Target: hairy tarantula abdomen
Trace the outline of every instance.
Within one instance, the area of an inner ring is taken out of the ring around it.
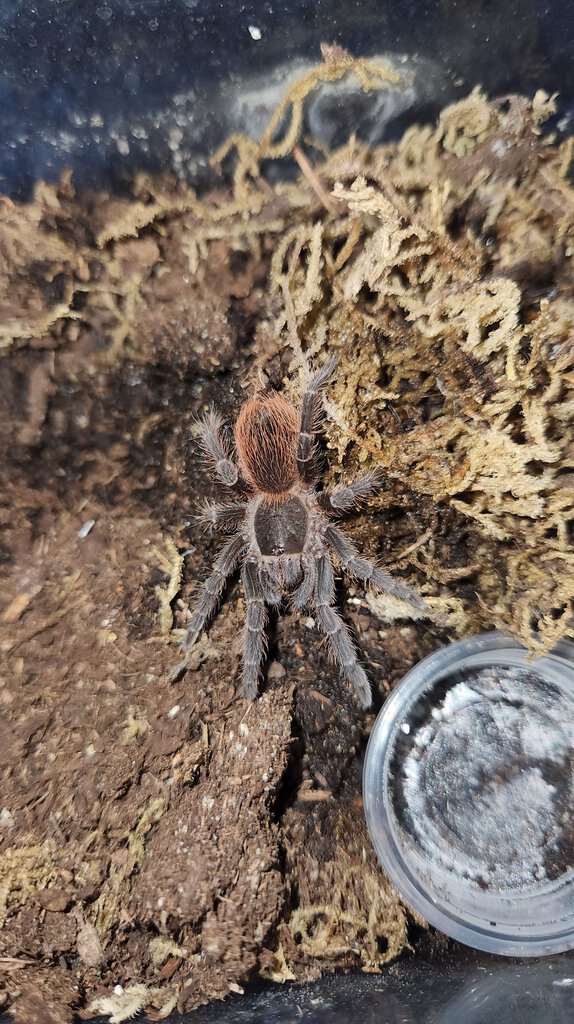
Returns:
[[[286,492],[295,483],[298,474],[296,457],[300,426],[300,416],[296,408],[278,393],[266,398],[252,398],[241,408],[235,428],[235,437],[240,466],[244,476],[249,483],[262,492],[277,494]]]
[[[350,511],[381,486],[379,475],[374,471],[328,494],[316,490],[319,474],[315,441],[320,411],[320,393],[333,375],[336,363],[332,357],[310,377],[299,410],[280,395],[252,398],[241,408],[235,428],[238,466],[222,432],[222,421],[212,409],[201,422],[202,447],[221,483],[229,488],[241,483],[245,498],[205,508],[202,516],[212,527],[234,532],[219,553],[212,573],[200,589],[196,605],[189,621],[183,648],[190,649],[216,608],[228,578],[240,564],[247,618],[243,638],[243,681],[246,697],[255,698],[266,647],[267,605],[277,606],[287,596],[295,609],[311,609],[333,657],[364,708],[370,705],[370,687],[346,625],[335,606],[333,556],[351,576],[407,602],[420,611],[427,607],[415,592],[361,555],[351,540],[332,522],[334,516]]]

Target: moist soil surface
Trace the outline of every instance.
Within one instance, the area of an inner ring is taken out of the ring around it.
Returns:
[[[376,967],[407,944],[406,914],[375,862],[365,829],[360,792],[361,755],[372,717],[363,715],[332,665],[312,619],[286,610],[271,625],[269,657],[259,700],[248,704],[241,693],[240,636],[245,610],[239,586],[232,582],[207,637],[199,641],[184,677],[169,681],[182,656],[164,629],[171,598],[176,624],[184,626],[195,581],[203,579],[221,543],[193,518],[202,500],[223,497],[193,445],[194,420],[212,402],[231,423],[240,407],[253,361],[252,320],[266,302],[259,266],[251,267],[237,298],[237,280],[222,257],[180,309],[170,302],[145,307],[146,332],[159,343],[137,359],[109,360],[97,322],[76,350],[19,349],[2,363],[2,431],[7,443],[3,469],[2,573],[3,583],[0,751],[2,782],[0,841],[6,851],[0,895],[3,995],[21,1021],[72,1019],[73,1009],[120,984],[137,1005],[189,1009],[262,975],[279,980],[315,977],[327,965]],[[405,622],[386,629],[342,583],[337,598],[355,634],[373,686],[375,705],[413,662],[436,646],[440,634]],[[348,529],[372,556],[379,553],[374,537],[385,534],[383,516],[351,515]],[[272,350],[265,366],[278,385],[286,366]],[[162,256],[173,274],[182,250],[168,243]],[[175,351],[165,340],[167,315],[170,325]],[[178,552],[185,553],[181,587]]]

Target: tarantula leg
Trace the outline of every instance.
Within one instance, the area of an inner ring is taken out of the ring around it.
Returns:
[[[339,558],[343,567],[353,576],[368,584],[393,596],[408,603],[415,608],[422,611],[428,611],[428,607],[422,598],[408,586],[393,579],[391,575],[360,555],[354,544],[343,532],[333,525],[329,525],[325,531],[325,537]]]
[[[202,586],[198,602],[187,627],[187,631],[182,646],[185,651],[189,650],[194,644],[209,618],[216,608],[228,577],[236,567],[245,544],[242,536],[235,536],[228,541],[221,550],[216,560],[214,570]]]
[[[245,517],[246,507],[246,503],[222,504],[214,504],[210,502],[206,502],[200,506],[196,519],[203,525],[211,529],[232,530],[236,530]]]
[[[327,496],[330,507],[335,511],[344,512],[350,511],[359,503],[381,488],[383,481],[378,472],[374,470],[357,479],[346,486],[337,487],[331,494]]]
[[[304,555],[301,561],[302,565],[303,577],[302,581],[292,594],[291,599],[292,607],[298,610],[302,609],[310,603],[313,597],[315,588],[316,576],[315,559],[309,559]]]
[[[316,474],[314,441],[319,410],[319,393],[326,386],[336,369],[337,361],[335,356],[330,356],[326,361],[311,377],[302,398],[300,430],[297,452],[297,469],[304,482],[311,483],[315,480]]]
[[[275,571],[272,570],[271,566],[260,565],[258,569],[258,581],[262,596],[266,604],[276,605],[280,604],[282,597],[280,581]]]
[[[223,420],[213,407],[199,420],[200,442],[204,455],[210,463],[221,482],[231,487],[237,483],[239,474],[238,469],[231,457],[228,442],[222,437]]]
[[[285,588],[289,591],[298,586],[301,581],[302,573],[302,567],[301,556],[297,554],[296,555],[284,556],[282,560],[282,576]]]
[[[366,675],[358,660],[357,655],[346,625],[334,607],[334,577],[332,565],[328,555],[324,554],[317,559],[317,571],[315,587],[315,612],[319,626],[326,637],[335,660],[341,668],[344,675],[354,688],[356,696],[362,708],[367,709],[371,703],[371,695],[370,686]]]
[[[263,593],[263,588],[258,572],[257,564],[253,562],[245,562],[242,569],[242,580],[245,592],[246,610],[246,622],[244,632],[243,668],[243,685],[246,698],[252,700],[256,699],[258,688],[258,682],[266,649],[266,638],[265,631],[268,615]]]

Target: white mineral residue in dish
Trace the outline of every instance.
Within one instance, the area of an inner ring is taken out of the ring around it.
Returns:
[[[574,867],[574,698],[548,683],[526,667],[479,670],[445,691],[434,707],[432,694],[396,735],[393,790],[394,812],[407,841],[415,844],[431,865],[449,870],[484,890],[521,889],[541,884],[545,878],[556,878]]]

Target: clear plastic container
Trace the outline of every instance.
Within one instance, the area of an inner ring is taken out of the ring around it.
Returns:
[[[392,693],[376,721],[367,750],[363,779],[365,812],[372,840],[382,865],[406,901],[430,923],[453,938],[477,949],[514,956],[541,956],[574,948],[574,645],[565,641],[550,655],[532,660],[516,640],[491,632],[443,648],[415,666]]]

